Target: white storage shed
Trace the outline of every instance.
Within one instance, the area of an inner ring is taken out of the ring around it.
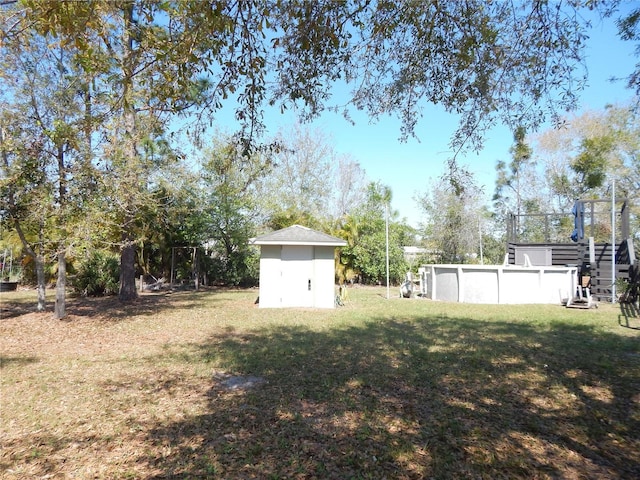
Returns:
[[[264,308],[299,307],[333,308],[335,300],[335,263],[334,256],[335,248],[347,245],[343,240],[300,225],[293,226],[257,237],[252,243],[260,246],[259,307]]]

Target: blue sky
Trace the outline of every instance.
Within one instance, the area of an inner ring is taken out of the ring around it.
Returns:
[[[339,114],[328,112],[306,127],[315,130],[321,130],[333,145],[337,154],[347,154],[362,165],[371,181],[379,181],[391,187],[393,194],[392,207],[413,226],[417,226],[421,220],[421,213],[414,200],[416,193],[423,192],[430,185],[430,180],[439,177],[444,171],[445,163],[450,156],[449,141],[458,124],[458,118],[436,106],[428,106],[416,127],[416,134],[419,140],[410,139],[405,142],[400,142],[400,121],[393,117],[388,117],[371,125],[367,116],[360,112],[351,112],[355,125],[348,122]],[[611,83],[608,79],[612,77],[626,77],[632,70],[636,62],[633,43],[619,40],[616,27],[612,18],[602,22],[596,21],[591,32],[586,52],[589,77],[587,88],[581,94],[579,111],[591,109],[601,109],[607,104],[627,102],[632,96],[632,92],[624,87],[624,82]],[[458,157],[458,163],[466,166],[475,176],[477,182],[483,186],[488,204],[494,190],[496,161],[510,159],[509,150],[513,142],[512,133],[505,127],[496,127],[486,133],[484,148],[479,152],[471,152]],[[280,116],[279,112],[266,112],[266,122],[270,134],[275,134],[279,128],[290,126],[294,120],[292,114]],[[634,3],[628,3],[624,7],[628,11]]]

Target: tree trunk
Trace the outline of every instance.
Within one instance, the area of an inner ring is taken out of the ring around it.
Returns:
[[[133,301],[138,296],[135,284],[135,245],[132,240],[133,236],[131,232],[133,221],[131,211],[134,211],[137,200],[138,179],[134,170],[138,158],[135,141],[136,129],[136,113],[133,92],[134,87],[133,83],[135,58],[134,51],[134,35],[135,23],[133,17],[134,2],[126,2],[123,8],[124,29],[123,34],[124,46],[123,67],[123,105],[122,118],[124,126],[124,153],[126,165],[122,173],[125,177],[124,184],[130,191],[121,192],[126,206],[126,211],[123,223],[123,239],[120,262],[120,284],[119,297],[120,301]]]
[[[120,281],[119,300],[124,302],[136,299],[138,295],[135,283],[135,244],[129,240],[125,240],[124,244],[121,251],[120,264]]]
[[[14,226],[23,246],[25,252],[34,259],[36,273],[37,287],[37,311],[41,312],[46,309],[46,282],[44,256],[40,248],[36,254],[36,251],[27,240],[21,226],[20,221],[16,218],[14,218]],[[12,206],[15,206],[11,192],[9,195],[9,201]],[[40,247],[42,244],[42,231],[40,231]]]
[[[25,251],[29,255],[34,259],[36,271],[38,300],[37,307],[37,311],[44,311],[46,308],[46,292],[45,287],[44,258],[41,252],[37,253],[27,239],[22,229],[19,218],[13,216],[13,223]],[[0,124],[0,147],[2,159],[5,168],[9,170],[9,161],[7,152],[4,147],[5,137],[4,129]],[[16,212],[16,204],[13,190],[9,187],[6,199],[9,205],[10,217],[12,212]],[[42,246],[42,225],[40,231],[40,246]]]
[[[46,286],[45,271],[44,258],[41,254],[37,254],[34,258],[36,272],[37,284],[37,311],[41,312],[46,310]]]
[[[66,317],[66,255],[63,249],[58,254],[58,273],[56,285],[56,295],[54,313],[56,319],[60,320]]]
[[[41,312],[46,309],[46,288],[45,265],[45,259],[43,250],[44,240],[43,224],[40,224],[39,233],[39,240],[37,252],[34,256],[34,258],[36,269],[37,287],[38,297],[37,311]]]

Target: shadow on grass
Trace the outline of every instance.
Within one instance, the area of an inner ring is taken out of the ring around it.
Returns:
[[[72,321],[83,318],[101,321],[116,321],[128,319],[134,316],[142,316],[155,315],[163,311],[173,309],[179,303],[181,308],[197,308],[203,306],[205,301],[209,304],[216,299],[211,290],[205,291],[179,291],[141,294],[138,298],[130,302],[121,302],[116,296],[94,297],[68,296],[66,300],[66,315],[64,321]],[[1,319],[9,319],[35,313],[49,315],[53,313],[54,303],[48,300],[45,312],[36,312],[36,292],[33,299],[23,296],[14,299],[9,296],[2,297]]]
[[[0,295],[0,320],[5,320],[17,317],[31,313],[35,311],[35,304],[31,303],[26,303],[24,300],[16,301],[10,296],[11,294],[4,293]]]
[[[164,311],[176,308],[176,304],[180,304],[179,307],[184,309],[197,308],[204,305],[203,292],[194,292],[179,292],[147,293],[142,295],[130,302],[121,302],[117,297],[95,298],[78,298],[69,304],[67,311],[70,319],[77,317],[87,317],[100,320],[123,320],[138,316],[145,316],[156,315]],[[215,296],[208,295],[207,302],[215,301]]]
[[[317,331],[303,326],[274,328],[212,337],[198,347],[193,359],[235,374],[262,378],[267,381],[252,388],[229,390],[212,375],[207,413],[149,427],[147,440],[155,449],[172,453],[138,459],[152,470],[163,472],[151,478],[528,478],[640,478],[640,422],[639,409],[640,361],[638,339],[606,333],[589,326],[558,323],[540,327],[525,323],[488,322],[457,318],[411,317],[373,320],[360,325]]]
[[[618,324],[624,327],[633,329],[640,330],[640,308],[638,303],[633,303],[627,302],[625,303],[620,303],[620,309],[621,313],[618,317]]]
[[[41,361],[37,357],[29,356],[13,356],[11,357],[0,355],[0,369],[4,368],[10,365],[25,365],[35,363]]]

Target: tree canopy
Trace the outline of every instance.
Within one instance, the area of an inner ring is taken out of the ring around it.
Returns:
[[[540,165],[538,184],[542,186],[536,194],[548,212],[567,212],[576,199],[610,198],[612,182],[616,182],[616,197],[630,200],[632,231],[640,232],[638,209],[640,199],[640,118],[636,109],[631,105],[610,105],[599,111],[586,111],[581,114],[565,118],[565,128],[545,131],[533,137],[535,155]],[[602,218],[607,219],[608,204],[603,204]]]
[[[460,128],[452,138],[454,145],[480,144],[484,129],[499,120],[510,125],[536,126],[548,115],[576,106],[576,94],[586,77],[582,56],[589,24],[580,11],[595,8],[603,15],[611,15],[619,2],[564,1],[552,2],[490,2],[474,0],[464,2],[353,0],[286,1],[268,0],[203,2],[183,0],[161,2],[148,0],[132,2],[26,0],[4,7],[4,37],[19,37],[26,27],[35,27],[40,34],[56,37],[64,48],[74,48],[83,70],[118,78],[127,72],[139,78],[154,113],[194,111],[203,118],[226,105],[229,97],[235,102],[236,115],[248,136],[262,130],[262,110],[267,103],[284,109],[297,105],[305,117],[314,117],[326,108],[363,109],[374,119],[390,113],[401,116],[404,135],[412,134],[424,103],[438,104],[450,112],[462,114]],[[331,104],[332,87],[340,81],[352,89],[347,106]],[[621,26],[627,38],[634,39],[634,24],[629,20]],[[131,100],[121,91],[117,100],[125,104]],[[117,55],[131,46],[131,55]]]
[[[620,1],[492,2],[469,0],[464,2],[360,0],[249,0],[201,2],[192,0],[107,2],[103,1],[18,0],[0,4],[0,51],[3,62],[0,93],[4,199],[37,198],[42,209],[34,209],[32,200],[20,210],[3,204],[3,219],[29,228],[28,234],[45,236],[61,250],[60,237],[72,242],[91,219],[94,233],[107,236],[119,248],[121,275],[120,296],[124,301],[135,297],[136,251],[145,240],[145,224],[166,191],[157,181],[166,169],[185,164],[180,126],[198,142],[202,142],[221,109],[233,108],[238,127],[233,146],[248,166],[265,141],[264,109],[274,107],[283,111],[294,107],[303,121],[313,118],[330,108],[348,116],[355,109],[365,111],[373,121],[391,113],[402,120],[401,136],[413,136],[423,108],[432,103],[460,116],[460,124],[450,139],[454,152],[481,147],[484,131],[498,122],[529,130],[577,105],[577,93],[585,82],[584,50],[589,24],[582,12],[593,8],[602,16],[613,15]],[[282,162],[301,167],[308,160],[321,169],[327,157],[297,157],[302,145],[292,145],[292,151],[280,150]],[[584,154],[574,162],[594,185],[600,178],[591,156],[595,146],[584,144]],[[277,221],[316,216],[314,204],[292,204]],[[306,169],[316,176],[312,184],[298,184],[294,195],[307,192],[311,201],[323,201],[317,171]],[[637,41],[637,15],[635,11],[620,23],[622,38]],[[52,94],[27,96],[35,71],[55,73],[38,76],[38,91]],[[335,86],[346,87],[351,94],[341,105],[332,96]],[[361,183],[363,178],[353,162],[344,161],[343,169]],[[53,227],[40,220],[43,209],[56,214]],[[339,209],[362,199],[341,195]],[[219,221],[238,212],[209,211]],[[214,197],[228,188],[215,182]],[[456,196],[464,185],[450,183]],[[226,204],[229,209],[241,209],[245,206]],[[43,122],[35,113],[47,111]],[[211,164],[211,173],[224,166]],[[25,133],[36,142],[24,142]],[[65,236],[54,230],[65,227]],[[32,187],[48,185],[49,191]],[[90,192],[88,199],[78,192]]]
[[[427,242],[427,247],[436,263],[474,263],[480,242],[481,220],[483,216],[483,211],[480,202],[481,190],[470,173],[465,169],[452,165],[445,175],[433,182],[426,192],[417,198],[421,208],[425,215],[426,221],[422,229]]]

